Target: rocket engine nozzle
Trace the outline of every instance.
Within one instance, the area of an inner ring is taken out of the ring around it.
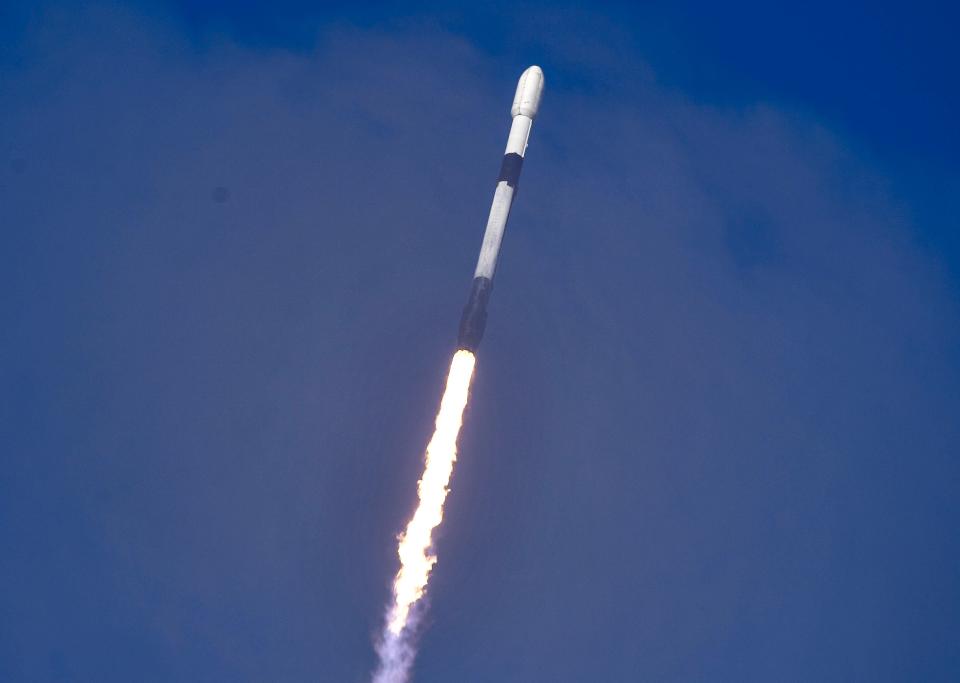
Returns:
[[[458,341],[458,349],[464,349],[475,353],[482,339],[487,319],[487,305],[493,286],[492,280],[485,277],[477,277],[473,281],[469,298],[462,314],[459,330]]]

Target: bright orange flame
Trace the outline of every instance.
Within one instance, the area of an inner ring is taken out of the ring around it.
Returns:
[[[398,552],[401,564],[394,583],[394,602],[387,616],[387,631],[396,638],[408,623],[411,608],[424,594],[431,569],[438,559],[430,552],[432,544],[432,532],[442,521],[444,504],[457,452],[456,445],[475,364],[475,357],[470,351],[458,350],[452,360],[445,390],[435,424],[435,431],[426,449],[425,467],[418,485],[419,504],[405,531],[399,537]]]

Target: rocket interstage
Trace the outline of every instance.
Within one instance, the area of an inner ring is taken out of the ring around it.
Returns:
[[[476,352],[483,335],[487,316],[487,304],[493,288],[493,281],[502,240],[519,181],[531,129],[541,101],[544,84],[543,71],[537,66],[531,66],[523,72],[519,80],[511,111],[512,123],[489,215],[469,297],[461,318],[457,348]]]
[[[541,69],[533,65],[523,73],[519,81],[511,112],[513,120],[468,301],[461,320],[457,350],[452,359],[432,438],[427,446],[423,473],[418,484],[418,504],[403,533],[398,536],[398,556],[401,564],[393,583],[393,598],[386,610],[383,629],[376,644],[379,661],[372,683],[406,683],[415,655],[415,639],[421,600],[425,595],[431,571],[437,560],[433,545],[433,532],[442,522],[444,505],[457,455],[457,442],[463,419],[475,366],[475,353],[484,332],[486,312],[503,235],[516,191],[531,128],[541,99],[544,81]]]

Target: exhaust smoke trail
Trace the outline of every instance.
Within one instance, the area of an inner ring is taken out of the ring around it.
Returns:
[[[386,614],[384,628],[377,646],[380,663],[373,677],[373,683],[402,683],[406,681],[415,654],[412,641],[416,624],[416,612],[412,610],[425,593],[431,569],[438,559],[432,552],[432,532],[442,521],[444,504],[457,453],[457,440],[462,424],[462,416],[467,403],[476,358],[472,352],[462,349],[457,351],[452,360],[433,435],[426,450],[424,471],[418,485],[418,507],[399,538],[398,553],[401,565],[393,583],[393,601]]]

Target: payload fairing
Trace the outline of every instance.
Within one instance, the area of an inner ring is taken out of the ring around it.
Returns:
[[[494,197],[492,203],[468,301],[464,309],[459,329],[458,348],[475,352],[483,336],[487,315],[486,308],[492,290],[497,261],[504,232],[516,191],[533,121],[536,116],[543,92],[544,78],[542,70],[537,66],[531,66],[523,72],[519,80],[511,111],[512,123]]]

